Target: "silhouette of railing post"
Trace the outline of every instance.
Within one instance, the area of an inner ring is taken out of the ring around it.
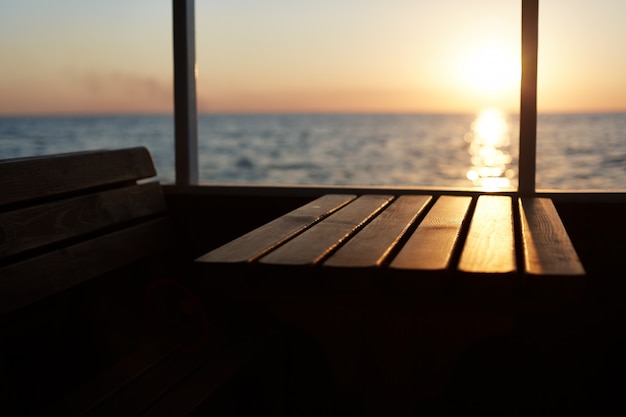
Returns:
[[[173,0],[173,43],[174,65],[174,94],[175,154],[176,185],[183,185],[196,184],[198,180],[198,152],[197,119],[196,77],[195,42],[195,19],[194,0]]]
[[[534,195],[536,190],[536,136],[537,114],[537,67],[538,45],[538,0],[522,0],[522,34],[521,39],[522,45],[522,64],[520,110],[519,170],[519,179],[518,192],[522,195]]]

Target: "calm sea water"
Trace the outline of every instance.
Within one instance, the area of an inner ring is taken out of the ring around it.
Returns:
[[[516,115],[505,115],[495,111],[486,111],[478,114],[440,115],[412,114],[381,114],[201,115],[199,123],[201,181],[217,183],[362,185],[437,186],[467,187],[476,185],[492,187],[517,185],[518,119]],[[538,125],[537,188],[576,189],[626,189],[626,113],[607,114],[562,114],[540,115]],[[151,150],[162,181],[169,182],[174,180],[173,116],[139,115],[125,116],[0,117],[0,159],[63,152],[144,145]]]

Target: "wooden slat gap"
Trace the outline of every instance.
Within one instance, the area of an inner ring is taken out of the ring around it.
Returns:
[[[169,217],[163,216],[150,221],[140,222],[134,227],[127,227],[113,233],[106,234],[90,240],[85,240],[73,245],[67,245],[59,249],[0,268],[0,285],[4,291],[0,291],[0,315],[22,308],[96,277],[154,255],[171,247],[172,226]]]
[[[97,238],[105,236],[155,220],[162,218],[166,218],[166,210],[160,213],[156,213],[103,227],[96,230],[48,244],[0,259],[0,268],[6,267],[19,262],[33,258],[71,246]]]
[[[267,247],[249,259],[247,263],[252,263],[257,261],[271,252],[282,246],[311,228],[350,203],[355,200],[353,199],[347,201],[340,205],[328,211],[324,214],[320,216],[310,224],[303,227],[299,231],[276,242],[272,245]]]
[[[319,267],[319,266],[342,246],[353,237],[375,218],[387,208],[388,208],[390,204],[398,198],[397,196],[394,196],[382,204],[373,212],[353,229],[351,233],[341,239],[327,249],[327,250],[314,260],[314,264]]]
[[[463,249],[465,245],[469,230],[470,225],[475,211],[478,199],[478,196],[473,196],[470,203],[465,216],[461,225],[458,238],[455,247],[453,248],[450,260],[450,271],[458,271],[459,263],[462,253]],[[456,285],[457,280],[452,280],[452,286]]]
[[[394,199],[394,195],[383,195],[372,194],[360,196],[344,207],[326,218],[314,227],[307,230],[288,242],[259,260],[259,263],[274,265],[303,265],[313,266],[324,261],[366,224]]]
[[[116,223],[121,223],[134,218],[145,218],[150,215],[164,213],[167,208],[158,182],[149,184],[137,185],[83,195],[71,198],[0,213],[0,258],[4,259],[26,251],[101,229]]]
[[[5,160],[0,163],[0,206],[20,204],[25,201],[33,201],[53,195],[60,196],[80,190],[88,190],[95,187],[129,183],[134,184],[140,179],[155,178],[156,172],[153,161],[147,148],[143,147],[103,151],[95,151],[61,154],[48,156]],[[21,178],[18,183],[14,178]]]
[[[222,263],[253,263],[263,259],[259,257],[271,256],[277,250],[281,250],[286,244],[290,244],[295,238],[299,238],[302,234],[311,230],[311,224],[319,224],[320,219],[324,220],[330,215],[334,213],[358,197],[352,194],[329,194],[317,198],[254,229],[212,250],[206,254],[196,259],[197,262]]]
[[[514,238],[515,251],[517,270],[519,276],[523,276],[525,272],[525,258],[524,254],[523,231],[519,198],[520,197],[513,197],[513,216]],[[526,284],[525,280],[521,280],[522,290]]]
[[[98,186],[86,187],[81,189],[29,199],[10,203],[0,206],[0,212],[7,212],[40,205],[83,196],[87,194],[93,194],[140,184],[138,180],[125,180],[124,181],[116,182]],[[155,182],[152,180],[144,180],[140,183]]]
[[[425,206],[424,209],[419,212],[413,222],[404,230],[396,245],[389,248],[382,256],[377,266],[383,268],[388,267],[391,262],[403,247],[431,209],[440,196],[432,196]]]

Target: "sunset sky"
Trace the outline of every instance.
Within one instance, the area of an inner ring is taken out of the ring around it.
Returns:
[[[196,50],[198,66],[198,103],[200,112],[472,112],[486,106],[497,106],[516,112],[519,102],[519,72],[521,0],[298,0],[196,0]],[[172,112],[171,0],[0,0],[0,114],[163,113]],[[540,0],[539,111],[626,111],[626,0]]]

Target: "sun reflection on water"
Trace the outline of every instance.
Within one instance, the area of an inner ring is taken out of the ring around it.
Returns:
[[[515,175],[515,171],[511,168],[512,158],[510,151],[510,130],[504,113],[500,109],[489,108],[481,111],[476,119],[472,124],[471,131],[465,137],[471,158],[471,166],[468,170],[466,176],[474,185],[487,190],[494,190],[510,188],[512,179]]]

